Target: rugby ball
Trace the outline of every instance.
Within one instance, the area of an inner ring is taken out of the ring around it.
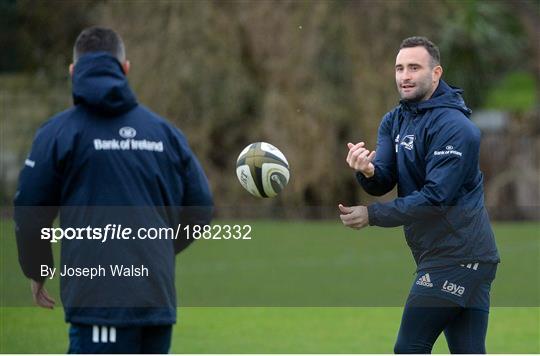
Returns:
[[[241,152],[238,157],[236,167],[236,171],[238,179],[241,184],[248,192],[257,197],[264,198],[271,198],[277,196],[285,187],[288,183],[290,176],[289,165],[287,160],[281,151],[273,145],[265,142],[258,142],[247,145]]]

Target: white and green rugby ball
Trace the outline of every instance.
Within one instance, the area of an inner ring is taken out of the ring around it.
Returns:
[[[281,151],[271,144],[264,142],[256,142],[245,147],[241,152],[237,159],[236,170],[237,176],[241,184],[248,192],[257,197],[264,198],[271,198],[276,196],[284,189],[288,182],[290,177],[289,165],[287,160]]]

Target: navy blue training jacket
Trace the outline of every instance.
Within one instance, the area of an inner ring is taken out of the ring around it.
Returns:
[[[407,242],[419,269],[473,262],[496,263],[500,261],[488,215],[484,205],[483,176],[479,168],[480,131],[469,119],[471,112],[465,105],[460,89],[454,89],[441,80],[437,89],[429,100],[416,103],[403,102],[383,117],[378,133],[377,152],[374,162],[375,175],[368,179],[360,173],[356,175],[359,182],[368,194],[379,196],[387,193],[397,184],[399,197],[389,202],[372,204],[368,208],[370,225],[385,227],[403,226]]]
[[[93,53],[81,57],[75,65],[73,77],[73,107],[53,117],[38,130],[30,153],[21,172],[15,200],[15,221],[20,264],[26,276],[36,280],[44,280],[40,273],[40,265],[53,266],[51,242],[40,238],[41,227],[50,227],[57,214],[62,228],[104,227],[108,224],[132,228],[134,236],[138,228],[174,227],[178,224],[208,224],[211,218],[212,197],[206,176],[182,133],[169,123],[137,102],[119,62],[107,53]],[[181,235],[178,239],[114,240],[103,242],[95,240],[62,240],[60,269],[65,265],[69,267],[105,267],[108,276],[99,278],[65,277],[61,279],[61,296],[68,322],[103,325],[148,325],[171,324],[176,321],[176,297],[174,285],[174,256],[191,242]],[[149,271],[149,277],[110,277],[109,265],[136,266],[144,265]]]

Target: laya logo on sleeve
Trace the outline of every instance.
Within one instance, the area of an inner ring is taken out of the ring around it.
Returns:
[[[114,139],[110,140],[98,139],[93,139],[94,149],[97,150],[137,150],[141,151],[164,152],[164,146],[162,141],[136,140],[134,138],[137,134],[136,129],[126,126],[119,129],[119,135],[124,139],[120,140]]]
[[[462,152],[455,150],[453,146],[451,145],[447,145],[445,148],[445,150],[434,151],[434,156],[449,155],[455,155],[460,157],[462,156]]]

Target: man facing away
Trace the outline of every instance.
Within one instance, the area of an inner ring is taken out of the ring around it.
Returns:
[[[66,322],[71,323],[69,353],[167,353],[170,347],[172,326],[176,321],[176,297],[174,283],[175,255],[185,248],[192,239],[139,239],[136,233],[153,228],[175,227],[182,223],[204,225],[211,221],[212,197],[206,176],[182,133],[168,122],[138,103],[128,84],[126,76],[130,68],[130,62],[126,60],[123,40],[112,29],[92,27],[82,31],[75,42],[73,63],[69,68],[72,79],[74,106],[50,119],[37,132],[29,155],[21,172],[15,200],[15,218],[19,260],[24,273],[30,279],[34,301],[40,306],[51,309],[55,303],[44,287],[45,280],[56,275],[42,271],[53,271],[53,260],[50,240],[41,239],[41,229],[49,227],[58,214],[61,228],[101,228],[101,234],[113,228],[132,228],[129,239],[113,238],[110,232],[108,241],[96,239],[96,229],[83,235],[83,239],[62,239],[61,263],[56,276],[65,269],[94,268],[104,274],[94,278],[86,276],[62,276],[61,293]],[[125,272],[119,276],[119,268],[139,268],[139,273]]]
[[[343,224],[351,228],[360,229],[368,225],[387,227],[403,226],[407,242],[417,265],[417,274],[406,303],[394,351],[398,353],[430,353],[437,338],[444,331],[451,353],[485,353],[485,339],[488,321],[490,288],[500,261],[493,234],[483,200],[483,178],[479,165],[480,131],[469,119],[471,111],[466,107],[460,90],[451,87],[441,79],[443,71],[438,48],[425,37],[412,37],[404,40],[396,57],[395,78],[401,99],[399,105],[384,116],[379,127],[376,152],[368,150],[363,142],[348,145],[349,151],[346,161],[356,172],[357,179],[365,191],[372,195],[378,196],[386,194],[397,184],[399,197],[387,203],[377,203],[367,206],[339,207]]]

